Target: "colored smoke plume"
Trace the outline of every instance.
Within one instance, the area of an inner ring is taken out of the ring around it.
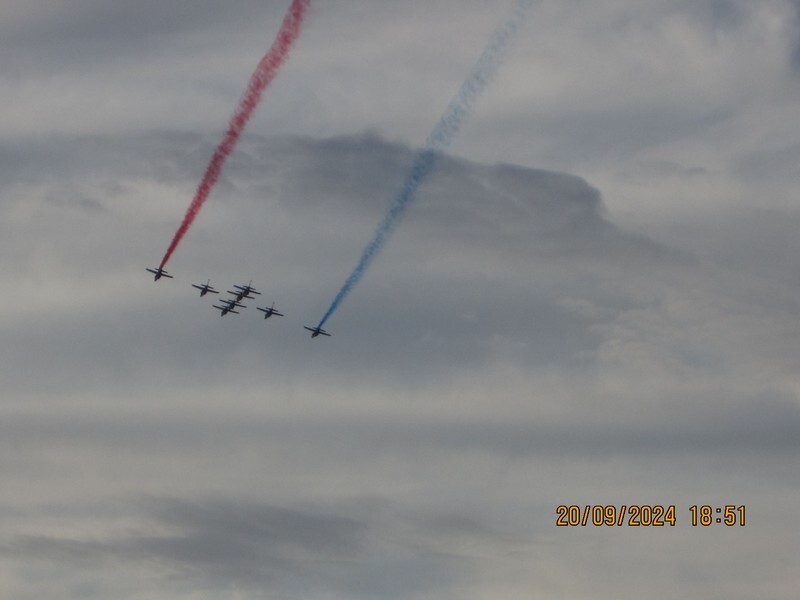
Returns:
[[[305,15],[310,4],[310,0],[293,0],[285,16],[281,27],[273,44],[258,64],[236,109],[230,120],[226,133],[214,152],[182,222],[176,232],[159,266],[164,267],[181,240],[192,224],[217,181],[225,161],[235,147],[246,125],[260,101],[264,91],[274,78],[288,57],[291,46],[297,38]]]
[[[468,75],[457,95],[451,102],[427,138],[424,146],[417,155],[404,183],[394,198],[388,211],[378,226],[373,237],[365,247],[355,267],[337,294],[318,325],[321,328],[363,276],[365,272],[403,218],[420,185],[433,169],[438,155],[450,145],[472,110],[477,99],[499,67],[510,44],[521,26],[532,0],[518,0],[513,15],[493,33],[486,48]]]

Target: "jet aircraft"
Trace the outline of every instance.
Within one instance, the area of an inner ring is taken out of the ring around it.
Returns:
[[[267,319],[273,315],[280,316],[285,316],[274,308],[274,302],[271,307],[262,308],[257,306],[257,310],[261,311],[265,313],[264,319]]]
[[[218,294],[219,292],[213,288],[210,284],[210,278],[207,283],[202,285],[192,284],[192,287],[196,288],[200,290],[200,297],[204,296],[208,293]]]
[[[154,281],[158,281],[162,276],[168,278],[173,278],[173,276],[169,275],[165,270],[160,267],[156,269],[146,268],[146,270],[154,274]]]
[[[332,336],[320,327],[315,327],[313,328],[305,326],[303,328],[312,332],[311,336],[312,338],[316,337],[320,335],[328,336]]]
[[[243,286],[237,285],[232,286],[238,291],[228,290],[228,293],[236,296],[236,300],[240,301],[245,298],[252,298],[251,294],[259,295],[262,294],[252,287],[252,279],[248,284]]]
[[[229,312],[236,314],[240,313],[233,309],[238,307],[245,308],[245,305],[241,304],[233,299],[226,299],[221,301],[224,306],[213,305],[213,307],[218,309],[222,312],[220,316],[225,316]]]

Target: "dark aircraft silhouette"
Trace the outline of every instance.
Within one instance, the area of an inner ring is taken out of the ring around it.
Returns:
[[[236,296],[236,300],[240,301],[245,298],[252,298],[251,294],[259,295],[262,294],[252,287],[252,279],[248,284],[243,286],[236,285],[232,286],[238,291],[228,291],[228,293]]]
[[[146,270],[154,274],[154,281],[158,281],[162,276],[168,278],[173,278],[173,276],[169,275],[165,270],[160,267],[156,269],[146,268]]]
[[[223,306],[213,305],[213,307],[218,309],[222,312],[220,316],[225,316],[229,312],[236,314],[240,313],[233,309],[237,307],[245,308],[245,305],[241,304],[233,299],[227,299],[220,302],[224,305]]]
[[[279,316],[283,316],[285,315],[274,309],[274,302],[271,307],[264,308],[258,307],[256,309],[265,313],[264,319],[267,319],[273,315]]]
[[[200,290],[200,295],[201,297],[209,293],[218,294],[219,292],[213,288],[210,284],[210,278],[207,283],[202,285],[192,284],[192,287],[196,288]]]
[[[320,327],[311,328],[311,327],[304,326],[304,329],[308,330],[312,332],[311,336],[312,338],[316,337],[320,335],[328,336],[332,336]]]

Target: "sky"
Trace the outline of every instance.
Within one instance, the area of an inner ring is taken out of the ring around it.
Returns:
[[[515,0],[314,1],[292,55],[269,88],[198,219],[166,266],[175,279],[155,282],[146,271],[162,258],[255,65],[275,38],[289,0],[0,1],[0,271],[7,287],[0,301],[0,584],[2,598],[163,600],[358,599],[790,599],[799,587],[800,285],[794,259],[800,252],[795,184],[800,145],[800,2],[790,0],[535,0],[498,71],[366,275],[324,326],[334,335],[312,339],[301,326],[316,324],[354,266],[427,138],[495,30],[513,12]],[[675,505],[675,526],[556,526],[559,506]],[[209,280],[221,292],[251,280],[262,295],[224,319],[191,285]],[[690,506],[745,506],[746,524],[692,526]],[[255,307],[273,303],[285,316],[265,320]]]

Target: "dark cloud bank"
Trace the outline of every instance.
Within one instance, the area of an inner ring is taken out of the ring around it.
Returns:
[[[241,347],[258,346],[265,358],[288,367],[308,358],[300,326],[318,320],[353,265],[414,157],[411,150],[370,135],[317,141],[308,139],[265,140],[250,135],[231,159],[218,186],[169,266],[179,279],[149,287],[142,268],[158,262],[180,218],[211,148],[210,141],[187,135],[154,135],[122,140],[81,139],[30,145],[17,150],[16,165],[4,181],[7,210],[28,213],[20,218],[37,239],[39,262],[24,258],[16,266],[24,277],[65,277],[79,285],[104,287],[103,301],[115,303],[113,311],[92,298],[70,308],[70,320],[63,319],[60,310],[7,324],[5,333],[20,357],[42,354],[25,342],[48,335],[53,367],[69,380],[73,361],[87,362],[106,370],[125,363],[134,374],[170,357],[170,369],[211,369],[221,360],[200,343],[218,323],[206,302],[193,297],[188,283],[209,278],[220,287],[251,279],[288,317],[258,329],[253,309],[236,319],[225,317],[227,330],[215,330],[223,347],[233,335]],[[639,301],[617,282],[686,263],[687,256],[617,228],[606,218],[598,191],[576,176],[506,165],[482,165],[443,156],[404,222],[359,286],[329,322],[340,349],[324,361],[333,369],[390,368],[432,373],[439,367],[477,364],[486,359],[491,340],[503,338],[520,345],[520,360],[537,364],[575,360],[598,343],[593,320],[564,307],[563,296],[590,298],[596,314],[612,314]],[[8,248],[35,244],[30,236],[17,239],[9,225]],[[123,280],[112,286],[102,283],[105,275]],[[156,344],[160,332],[173,332]]]

